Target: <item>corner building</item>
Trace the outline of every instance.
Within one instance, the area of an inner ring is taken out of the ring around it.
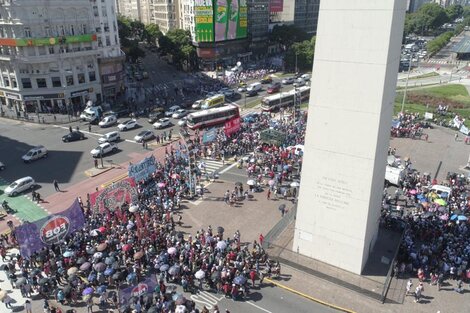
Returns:
[[[0,108],[5,109],[13,109],[19,114],[23,111],[31,113],[38,112],[57,112],[77,114],[89,100],[99,102],[112,100],[122,87],[124,55],[120,49],[114,0],[77,0],[73,1],[57,0],[0,0]]]

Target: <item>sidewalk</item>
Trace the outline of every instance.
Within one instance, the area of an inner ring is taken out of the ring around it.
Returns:
[[[78,121],[80,117],[76,117],[68,115],[60,114],[38,113],[40,114],[34,113],[30,113],[25,117],[23,112],[17,112],[20,113],[19,117],[14,110],[10,109],[5,109],[5,106],[1,106],[3,111],[0,117],[5,118],[23,121],[32,123],[49,124],[64,124],[76,121]]]

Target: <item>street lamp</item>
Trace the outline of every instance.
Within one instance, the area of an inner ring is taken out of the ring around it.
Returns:
[[[401,109],[400,113],[401,112],[403,115],[404,107],[406,99],[407,92],[409,79],[411,68],[411,64],[414,56],[413,53],[410,57],[409,63],[407,77],[404,92],[402,102]]]
[[[295,74],[299,73],[298,72],[298,51],[296,51],[295,58]]]

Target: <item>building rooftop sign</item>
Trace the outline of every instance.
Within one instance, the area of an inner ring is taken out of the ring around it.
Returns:
[[[52,45],[73,43],[90,42],[98,40],[96,34],[85,34],[87,35],[65,36],[54,37],[42,38],[15,38],[17,39],[9,38],[0,38],[0,46],[26,47],[27,46],[48,46]]]

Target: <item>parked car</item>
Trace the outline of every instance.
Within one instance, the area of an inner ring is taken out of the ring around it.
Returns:
[[[272,83],[272,77],[269,75],[264,76],[261,80],[262,85],[263,84],[267,84]]]
[[[85,139],[85,135],[82,132],[78,131],[73,131],[63,136],[62,139],[63,142],[69,142],[81,140]]]
[[[306,84],[305,80],[301,79],[303,78],[298,78],[293,84],[294,87],[298,87],[305,86]]]
[[[247,90],[246,95],[248,97],[252,97],[258,95],[258,91],[254,89],[252,89],[248,91]]]
[[[163,117],[165,112],[163,108],[155,108],[150,114],[149,112],[148,121],[148,122],[152,124],[156,122],[158,119]]]
[[[149,130],[145,130],[138,133],[134,138],[135,141],[140,143],[140,142],[149,140],[154,138],[155,136],[153,132]]]
[[[46,158],[48,154],[48,152],[46,148],[44,146],[40,145],[41,146],[37,146],[29,150],[26,154],[22,156],[22,158],[25,163],[30,163],[28,162],[34,161],[41,158]]]
[[[276,82],[272,84],[267,88],[267,93],[270,94],[275,93],[280,91],[281,87],[281,83],[280,82]]]
[[[170,117],[176,112],[181,109],[181,107],[176,105],[171,107],[165,112],[165,116],[167,117]]]
[[[200,109],[202,104],[205,101],[202,99],[200,100],[198,100],[193,103],[191,107],[193,108],[191,109]]]
[[[32,177],[29,176],[18,179],[5,188],[5,194],[9,196],[15,196],[27,190],[34,188],[36,184],[35,181]]]
[[[114,115],[110,115],[106,116],[100,121],[98,125],[103,128],[112,126],[113,125],[117,123],[117,117]]]
[[[0,162],[0,170],[4,170],[6,167],[4,163]]]
[[[282,83],[284,85],[293,84],[295,80],[295,78],[293,77],[288,77],[284,79],[283,78]]]
[[[181,109],[172,114],[172,117],[176,119],[179,119],[185,116],[189,113],[188,111],[184,109]]]
[[[183,118],[179,120],[177,124],[179,125],[177,126],[185,126],[187,121],[187,117],[183,117]]]
[[[309,81],[311,77],[310,74],[304,74],[300,76],[302,77],[301,78],[305,81]]]
[[[96,158],[99,157],[103,156],[112,152],[116,152],[117,150],[118,149],[116,144],[107,142],[102,144],[101,144],[90,152],[92,156]]]
[[[169,118],[162,118],[153,124],[154,128],[159,129],[167,127],[171,125]]]
[[[239,92],[246,92],[247,88],[247,85],[245,84],[240,84],[238,89],[236,90]]]
[[[121,131],[126,131],[133,128],[137,127],[137,123],[136,120],[132,119],[131,120],[127,120],[123,122],[118,125],[118,129]]]
[[[101,144],[108,142],[112,142],[119,141],[120,139],[120,135],[118,131],[114,131],[107,133],[103,136],[98,139],[98,143]]]

